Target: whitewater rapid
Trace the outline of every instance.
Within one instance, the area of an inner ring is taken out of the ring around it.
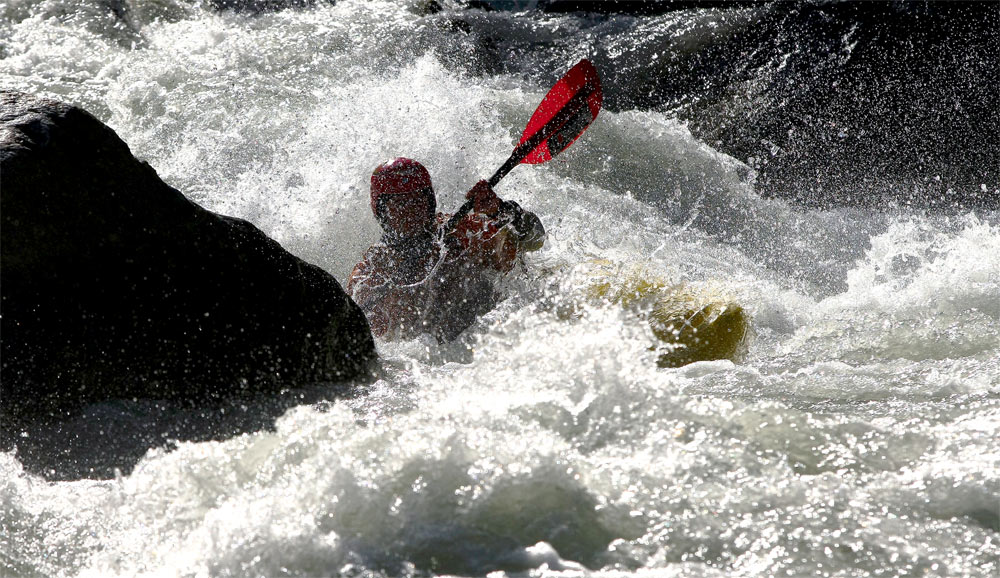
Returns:
[[[506,299],[454,343],[440,345],[429,339],[377,344],[384,363],[378,379],[347,398],[332,384],[291,384],[283,401],[249,400],[203,410],[130,399],[91,406],[55,430],[24,430],[24,440],[51,439],[45,471],[32,471],[14,451],[0,453],[0,576],[406,576],[426,574],[568,576],[996,576],[1000,568],[1000,216],[994,211],[947,213],[907,207],[810,209],[757,194],[752,168],[695,138],[684,124],[665,111],[604,110],[582,139],[550,164],[516,168],[496,190],[540,215],[550,238],[505,285]],[[109,125],[171,185],[210,210],[247,219],[294,253],[344,281],[363,250],[380,236],[368,204],[367,181],[375,165],[398,155],[418,159],[429,168],[442,208],[459,206],[463,192],[502,163],[549,85],[515,74],[485,74],[462,65],[474,43],[409,3],[351,1],[256,16],[211,12],[197,3],[133,1],[126,21],[85,0],[14,1],[0,11],[0,85],[78,103]],[[585,306],[578,318],[558,315],[573,267],[597,259],[643,266],[670,280],[722,290],[750,312],[754,336],[746,359],[658,369],[649,327],[633,313],[615,307]],[[476,16],[509,35],[537,28],[554,37],[593,27],[577,17],[500,12]],[[625,16],[581,40],[572,58],[551,63],[553,80],[598,42],[627,43],[635,29]]]

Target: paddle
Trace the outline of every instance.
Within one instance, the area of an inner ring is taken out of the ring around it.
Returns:
[[[599,113],[602,101],[602,94],[599,77],[595,68],[589,60],[583,59],[569,70],[548,92],[528,122],[519,143],[505,163],[492,176],[488,182],[492,188],[518,164],[538,164],[547,162],[567,148],[582,134]],[[463,204],[449,220],[444,230],[451,231],[474,206],[474,201],[470,199]]]

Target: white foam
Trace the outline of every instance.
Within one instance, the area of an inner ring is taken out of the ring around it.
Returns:
[[[815,354],[855,360],[892,359],[946,359],[982,355],[991,356],[1000,346],[1000,333],[997,322],[1000,317],[1000,229],[971,216],[938,223],[908,219],[893,223],[885,233],[872,238],[872,248],[848,275],[849,288],[845,293],[823,300],[816,308],[811,322],[786,346],[789,350],[806,349]]]

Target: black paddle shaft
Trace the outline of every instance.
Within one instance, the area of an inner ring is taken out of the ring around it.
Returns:
[[[556,151],[552,151],[552,156],[565,149],[569,143],[585,129],[593,119],[589,109],[586,105],[588,99],[593,92],[593,87],[588,83],[583,86],[545,125],[525,141],[516,147],[508,159],[493,175],[488,182],[492,188],[537,147],[565,127],[572,130],[573,135],[565,135]],[[577,119],[578,113],[586,111],[586,117]]]
[[[553,156],[567,147],[589,124],[593,119],[586,101],[595,90],[591,84],[587,83],[540,129],[525,141],[517,146],[507,160],[490,178],[488,182],[491,188],[496,186],[506,175],[536,148],[552,136],[562,132],[572,132],[572,134],[558,135],[563,137]],[[474,200],[469,198],[446,223],[445,231],[451,231],[473,208]],[[586,117],[578,114],[583,111],[587,112]],[[571,130],[561,132],[564,127]]]

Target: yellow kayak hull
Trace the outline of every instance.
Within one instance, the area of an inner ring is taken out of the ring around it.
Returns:
[[[585,300],[593,305],[612,304],[631,309],[647,321],[658,342],[652,347],[660,352],[657,363],[661,367],[677,367],[698,361],[727,359],[739,362],[745,355],[751,334],[750,318],[744,308],[718,288],[708,286],[698,287],[670,282],[641,266],[623,266],[607,261],[592,261],[576,268],[574,276]]]

